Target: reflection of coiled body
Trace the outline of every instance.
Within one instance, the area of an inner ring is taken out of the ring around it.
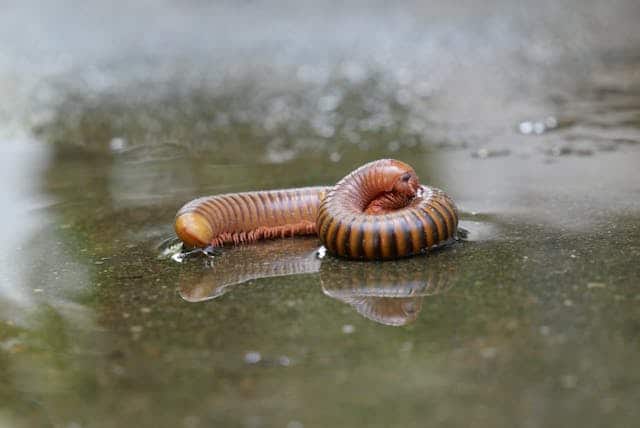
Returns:
[[[458,221],[457,210],[452,200],[441,190],[419,185],[416,174],[411,167],[400,161],[385,159],[366,164],[344,178],[333,188],[320,187],[274,191],[231,194],[201,198],[187,204],[177,214],[175,228],[179,237],[189,246],[218,246],[228,243],[238,243],[267,238],[317,233],[321,241],[330,253],[342,257],[365,260],[386,260],[414,255],[449,242],[456,234]]]
[[[401,297],[428,296],[446,292],[452,284],[453,273],[448,270],[426,268],[423,264],[407,263],[407,259],[391,264],[379,264],[365,265],[358,263],[331,263],[325,262],[321,271],[321,277],[323,289],[327,295],[337,298],[354,295],[363,296],[397,298]]]
[[[407,260],[388,265],[365,265],[358,263],[333,263],[322,267],[320,276],[323,291],[325,295],[347,303],[363,316],[379,323],[396,326],[405,325],[414,322],[423,306],[423,297],[446,292],[453,284],[451,272],[447,270],[433,269],[427,269],[422,265],[410,264]]]
[[[313,239],[268,241],[262,245],[244,245],[231,248],[214,257],[206,259],[203,266],[200,259],[193,259],[181,270],[179,293],[188,302],[200,302],[218,298],[241,285],[255,279],[304,274],[310,275],[318,274],[323,293],[327,296],[348,304],[364,317],[379,323],[394,326],[406,325],[415,321],[423,307],[425,297],[444,293],[455,284],[455,272],[443,266],[432,266],[415,259],[407,259],[385,264],[368,264],[316,257],[317,242]],[[314,282],[313,276],[309,276],[304,282]]]

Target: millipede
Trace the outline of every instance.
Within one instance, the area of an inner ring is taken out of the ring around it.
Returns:
[[[272,238],[316,234],[329,253],[335,256],[358,260],[389,260],[421,254],[449,243],[457,237],[458,211],[452,199],[442,190],[420,184],[413,168],[404,162],[392,159],[381,159],[364,165],[349,174],[332,187],[313,187],[223,194],[198,198],[184,205],[176,214],[175,229],[178,236],[187,247],[217,247],[229,244],[237,244]]]

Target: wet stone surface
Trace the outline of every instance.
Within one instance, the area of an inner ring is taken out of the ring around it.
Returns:
[[[194,7],[148,11],[169,36],[151,36],[128,50],[118,47],[99,55],[56,35],[45,45],[0,42],[0,89],[11,96],[0,102],[0,164],[5,244],[0,256],[0,426],[108,427],[135,426],[325,427],[450,426],[632,426],[640,415],[640,286],[640,43],[629,30],[640,13],[632,1],[604,11],[592,4],[584,9],[584,22],[551,5],[522,13],[496,0],[497,17],[473,9],[464,17],[440,3],[437,8],[446,23],[427,31],[413,20],[432,20],[416,3],[412,17],[392,15],[408,31],[391,31],[382,5],[361,26],[387,36],[369,39],[341,30],[321,38],[295,18],[317,10],[310,3],[281,16],[289,30],[245,25],[245,38],[224,38],[224,24]],[[257,243],[174,260],[172,219],[185,201],[207,194],[335,183],[354,167],[383,156],[410,162],[423,182],[446,190],[458,204],[464,236],[452,245],[422,257],[386,263],[358,263],[317,256],[319,242],[314,237]],[[237,15],[279,14],[259,6],[252,12],[221,5],[221,14],[237,25]],[[235,53],[201,47],[201,25]],[[108,12],[97,6],[85,16],[70,14],[67,32],[79,35],[78,21]],[[177,36],[177,24],[157,18],[166,14],[192,22],[194,31]],[[5,29],[31,16],[27,5],[5,20]],[[134,40],[135,22],[123,21],[122,41]],[[528,27],[532,14],[546,19],[545,29]],[[617,17],[619,30],[603,25]],[[578,44],[564,30],[584,36]],[[61,24],[43,19],[44,29]]]

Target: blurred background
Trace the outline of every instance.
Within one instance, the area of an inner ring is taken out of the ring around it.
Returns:
[[[640,398],[640,288],[640,4],[636,1],[409,1],[396,4],[380,1],[168,1],[60,2],[4,1],[0,21],[0,195],[4,248],[0,255],[0,426],[15,427],[207,426],[254,427],[461,426],[631,426],[640,415],[636,404]],[[445,189],[457,202],[466,237],[443,251],[408,260],[368,265],[315,257],[316,239],[285,240],[227,249],[210,258],[178,259],[172,235],[173,217],[182,204],[200,195],[335,183],[355,167],[386,156],[413,164],[422,182]]]

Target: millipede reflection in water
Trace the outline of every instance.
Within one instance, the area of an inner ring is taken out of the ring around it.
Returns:
[[[214,299],[222,295],[232,286],[242,284],[255,279],[302,274],[317,273],[320,268],[321,260],[316,257],[317,243],[316,239],[307,239],[301,238],[294,240],[289,239],[265,242],[260,245],[248,245],[234,247],[216,256],[206,260],[207,265],[204,271],[200,269],[194,272],[183,268],[180,277],[180,294],[183,299],[190,302],[196,302]]]
[[[349,304],[361,315],[378,323],[395,326],[405,325],[415,321],[422,308],[423,297],[446,292],[452,284],[450,271],[431,267],[409,260],[380,264],[367,264],[329,259],[320,260],[316,255],[317,243],[312,239],[292,239],[235,247],[217,256],[208,259],[205,266],[195,270],[183,269],[180,278],[180,294],[185,301],[199,302],[218,298],[235,287],[255,279],[282,276],[319,273],[318,282],[326,296]]]

